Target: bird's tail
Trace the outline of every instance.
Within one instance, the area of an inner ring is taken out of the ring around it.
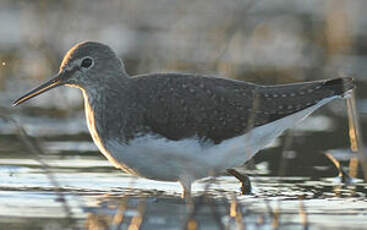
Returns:
[[[331,91],[333,91],[334,95],[338,95],[342,97],[344,97],[350,94],[350,93],[356,86],[353,78],[349,77],[344,77],[346,78],[338,78],[327,80],[324,83],[322,87]]]
[[[339,78],[315,81],[271,86],[262,88],[261,97],[261,102],[259,106],[259,111],[272,111],[269,120],[276,120],[290,114],[292,114],[317,104],[323,100],[328,98],[332,99],[338,97],[347,97],[354,88],[356,87],[353,78],[349,77]]]

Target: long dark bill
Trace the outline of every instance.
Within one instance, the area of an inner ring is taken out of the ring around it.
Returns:
[[[16,106],[32,98],[49,90],[58,86],[62,85],[62,75],[63,74],[59,73],[50,80],[44,83],[40,86],[32,90],[23,96],[17,99],[12,105],[12,106]]]

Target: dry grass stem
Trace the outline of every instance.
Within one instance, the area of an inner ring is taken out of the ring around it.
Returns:
[[[299,198],[300,203],[299,204],[299,211],[300,221],[302,225],[303,225],[305,230],[309,229],[308,228],[308,218],[305,206],[303,202],[303,198],[301,195]]]
[[[364,181],[367,182],[367,153],[366,153],[363,145],[363,141],[361,129],[359,123],[359,119],[356,108],[355,95],[353,91],[350,96],[346,99],[348,115],[349,125],[349,134],[351,143],[351,147],[352,151],[360,153],[359,154],[359,159],[362,167],[363,173]],[[351,162],[350,167],[350,174],[356,176],[358,168],[357,165],[358,165],[356,161],[359,161],[356,159]]]
[[[112,223],[116,230],[121,229],[121,226],[124,220],[124,214],[127,208],[127,198],[125,197],[123,197],[120,202],[120,204],[117,210],[116,209],[116,214],[114,216],[112,220]]]
[[[145,209],[146,203],[145,204],[145,199],[140,199],[138,205],[137,209],[138,211],[138,215],[134,216],[131,221],[130,226],[129,224],[128,230],[139,230],[143,221]]]

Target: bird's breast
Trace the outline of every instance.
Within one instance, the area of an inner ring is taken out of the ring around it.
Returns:
[[[95,112],[92,106],[91,102],[91,98],[89,98],[88,94],[85,93],[85,91],[83,91],[84,101],[85,111],[87,126],[90,133],[94,142],[101,151],[104,150],[104,147],[102,139],[98,129],[97,128],[96,120],[95,116]]]

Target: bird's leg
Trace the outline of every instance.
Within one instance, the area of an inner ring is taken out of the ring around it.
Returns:
[[[192,201],[191,194],[191,187],[192,181],[190,177],[188,176],[181,176],[179,181],[183,189],[183,194],[182,192],[181,198],[185,200],[185,201],[190,203]]]
[[[241,191],[242,195],[247,195],[251,194],[252,186],[251,188],[251,183],[249,177],[245,174],[241,174],[237,171],[233,169],[228,169],[227,172],[238,179],[241,183]]]
[[[191,191],[190,190],[184,189],[182,194],[181,197],[183,199],[186,201],[190,201],[191,199]]]

